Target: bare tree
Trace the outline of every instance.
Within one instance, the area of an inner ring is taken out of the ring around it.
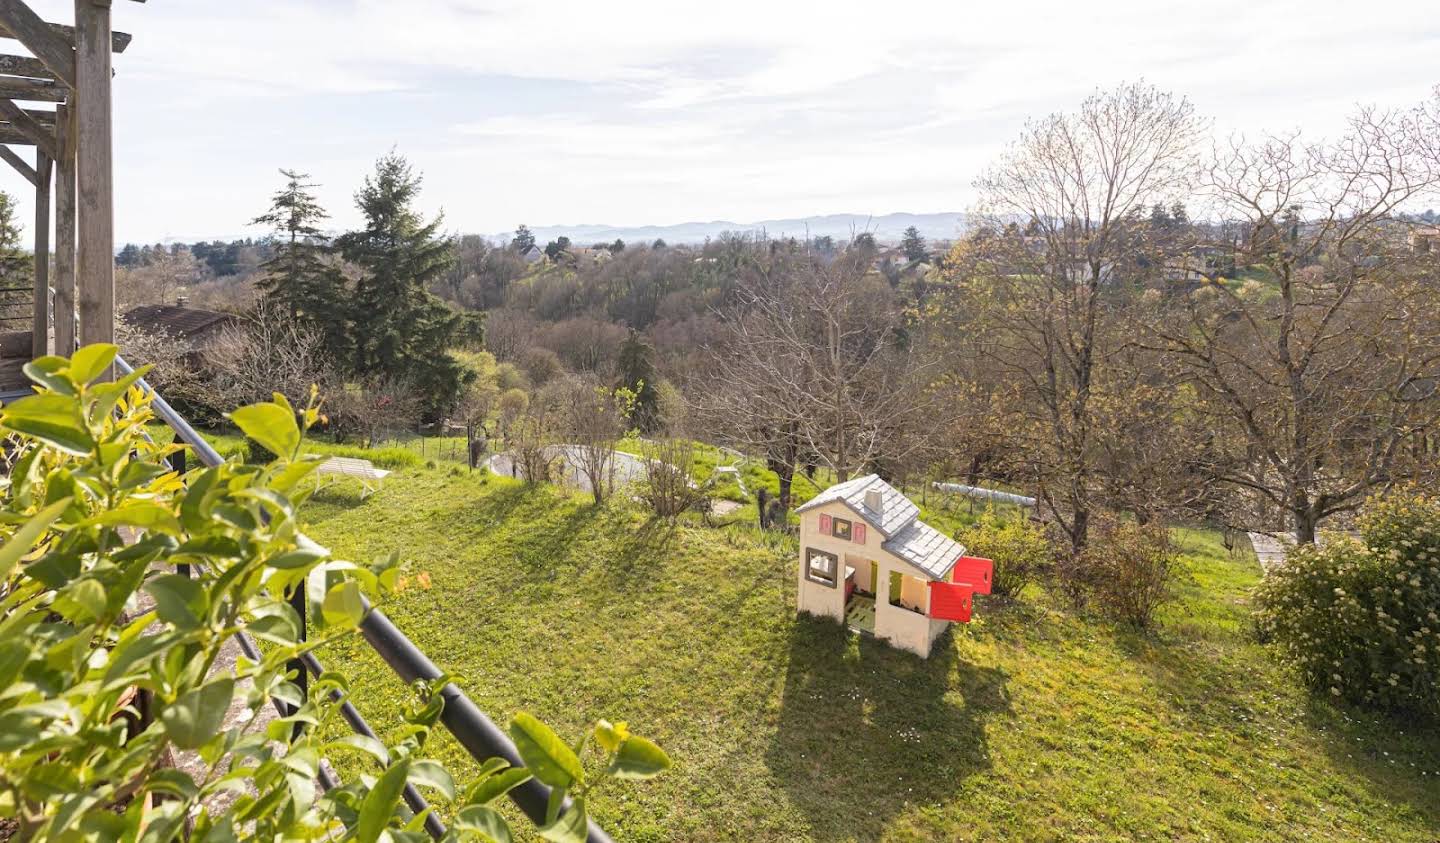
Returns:
[[[709,484],[699,484],[694,480],[693,467],[695,454],[693,441],[677,437],[670,437],[646,444],[643,458],[645,473],[638,494],[658,517],[673,520],[683,513],[701,505],[707,497]]]
[[[196,286],[206,279],[206,270],[194,257],[187,247],[173,251],[156,250],[148,254],[146,262],[138,266],[119,268],[116,273],[116,293],[121,311],[138,305],[151,304],[173,305],[181,295],[193,291]]]
[[[1056,114],[1027,124],[1019,139],[977,183],[982,199],[976,214],[986,222],[985,232],[961,249],[951,270],[959,288],[957,336],[993,377],[1017,385],[1015,402],[995,408],[1002,414],[994,425],[1006,433],[1009,446],[1022,452],[1046,513],[1063,529],[1074,553],[1084,549],[1097,495],[1097,415],[1107,367],[1126,340],[1115,315],[1142,276],[1153,273],[1157,261],[1135,259],[1153,249],[1142,213],[1158,202],[1166,206],[1184,195],[1196,172],[1196,143],[1202,124],[1188,101],[1140,83],[1089,96],[1074,114]]]
[[[617,442],[625,431],[625,396],[614,389],[605,387],[593,378],[572,377],[566,379],[558,389],[565,434],[570,446],[570,458],[577,472],[586,480],[596,505],[601,505],[614,487]]]
[[[1209,468],[1214,477],[1248,500],[1249,527],[1271,529],[1282,514],[1300,542],[1312,542],[1322,519],[1357,508],[1374,488],[1436,476],[1436,426],[1440,416],[1440,304],[1436,297],[1437,267],[1433,258],[1411,251],[1403,208],[1436,189],[1435,118],[1423,108],[1410,111],[1360,110],[1338,140],[1308,143],[1295,133],[1269,137],[1256,144],[1236,139],[1218,148],[1204,185],[1219,218],[1239,223],[1242,239],[1212,244],[1244,270],[1245,281],[1217,277],[1180,298],[1169,319],[1149,323],[1145,339],[1176,361],[1220,438],[1223,451]]]
[[[367,383],[334,388],[326,395],[325,408],[331,431],[340,439],[359,434],[368,448],[380,441],[401,431],[412,432],[424,409],[424,396],[407,381],[393,378],[377,378]]]
[[[213,405],[222,410],[268,399],[274,392],[281,392],[296,406],[307,405],[312,386],[320,385],[323,395],[333,391],[339,382],[330,365],[322,336],[317,332],[286,317],[262,300],[248,317],[223,329],[215,341],[206,346],[202,355],[204,369],[209,376],[208,392]]]
[[[194,401],[205,396],[203,380],[195,366],[187,343],[161,331],[151,331],[130,323],[118,315],[115,321],[117,342],[126,361],[134,366],[150,365],[155,366],[146,377],[148,382],[170,400]]]
[[[942,408],[930,384],[934,372],[919,325],[907,325],[891,288],[869,272],[868,257],[857,248],[826,264],[797,251],[788,257],[780,247],[768,261],[756,261],[738,284],[736,305],[726,316],[726,341],[712,350],[712,381],[699,404],[726,437],[760,451],[781,477],[781,504],[788,509],[789,481],[799,460],[812,457],[842,480],[869,467],[904,462],[929,444]]]
[[[555,447],[563,420],[562,409],[555,389],[536,391],[523,409],[514,419],[507,429],[507,443],[512,463],[526,482],[531,484],[549,482],[555,473],[558,455]]]

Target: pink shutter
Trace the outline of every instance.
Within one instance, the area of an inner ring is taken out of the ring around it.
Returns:
[[[862,523],[858,523],[853,526],[852,533],[852,539],[855,543],[864,544],[866,541],[866,525]]]
[[[823,535],[832,535],[832,520],[830,515],[826,514],[821,514],[819,517],[819,532]]]

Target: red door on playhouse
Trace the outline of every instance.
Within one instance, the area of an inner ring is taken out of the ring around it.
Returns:
[[[928,583],[930,594],[930,618],[967,623],[971,620],[973,590],[968,584],[960,584],[932,581]]]
[[[952,569],[951,582],[929,582],[930,596],[930,616],[935,619],[969,623],[972,617],[973,597],[974,593],[991,594],[993,575],[993,560],[977,557],[962,556]]]
[[[993,576],[993,560],[986,558],[966,556],[962,556],[956,563],[952,571],[950,579],[952,583],[969,585],[977,593],[990,595]]]

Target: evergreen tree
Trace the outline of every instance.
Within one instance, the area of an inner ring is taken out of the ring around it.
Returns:
[[[288,170],[280,170],[287,181],[285,187],[275,194],[269,211],[252,222],[256,225],[269,225],[274,229],[276,245],[273,256],[261,264],[262,274],[255,284],[268,302],[290,318],[311,324],[322,332],[332,353],[341,356],[348,336],[343,277],[326,259],[330,251],[328,240],[318,225],[329,216],[310,191],[316,186],[307,182],[308,175]]]
[[[562,236],[556,240],[552,241],[545,247],[544,252],[547,258],[554,262],[558,262],[561,258],[568,250],[571,245],[571,241],[568,237]]]
[[[660,427],[658,374],[653,362],[654,351],[638,332],[632,329],[620,348],[617,363],[621,386],[633,393],[634,398],[629,421],[631,425],[646,433],[652,432]]]
[[[901,244],[904,255],[910,261],[921,261],[928,258],[925,239],[920,234],[917,227],[911,226],[905,230]]]
[[[512,249],[523,254],[536,244],[536,240],[533,234],[525,224],[520,224],[516,230],[515,235],[510,244]]]
[[[622,239],[618,238],[609,245],[608,250],[613,254],[618,254],[625,249],[626,245]]]
[[[0,191],[0,277],[8,281],[14,281],[34,275],[30,270],[31,262],[20,247],[20,229],[16,219],[16,200],[10,193]],[[18,282],[13,286],[22,286]]]
[[[142,253],[140,248],[134,243],[128,243],[119,252],[116,259],[116,263],[117,267],[133,268],[140,265],[142,260]]]
[[[458,397],[467,377],[465,369],[448,353],[465,327],[465,320],[426,288],[447,271],[454,258],[454,242],[438,235],[441,217],[427,223],[412,206],[423,182],[403,157],[393,152],[381,158],[355,199],[366,220],[364,228],[341,236],[336,242],[342,256],[363,271],[352,296],[351,317],[353,344],[351,365],[356,375],[404,380],[420,391],[431,414],[445,413]]]

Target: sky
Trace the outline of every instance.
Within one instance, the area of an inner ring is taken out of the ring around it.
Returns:
[[[1343,0],[1211,0],[1202,4],[1142,0],[1000,2],[925,0],[896,4],[743,0],[704,4],[675,0],[154,0],[144,4],[115,0],[115,28],[135,34],[133,45],[115,59],[117,243],[264,235],[248,222],[264,211],[285,167],[311,174],[338,230],[357,223],[353,195],[379,156],[395,148],[426,176],[421,206],[460,233],[495,233],[526,224],[662,224],[721,219],[739,222],[820,214],[963,211],[974,201],[973,180],[1032,117],[1074,108],[1093,89],[1141,79],[1188,96],[1221,134],[1298,128],[1315,136],[1333,132],[1358,102],[1400,107],[1421,101],[1440,80],[1440,20],[1429,0],[1398,0],[1366,6]],[[71,22],[70,0],[29,0],[48,21]],[[16,173],[0,188],[24,194]]]

